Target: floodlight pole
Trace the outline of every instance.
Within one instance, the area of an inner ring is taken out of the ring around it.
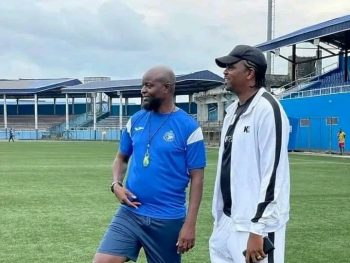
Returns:
[[[267,28],[267,41],[270,41],[272,38],[272,1],[274,0],[268,0],[268,11]],[[271,74],[271,52],[269,51],[267,51],[267,69],[266,73],[269,74]]]

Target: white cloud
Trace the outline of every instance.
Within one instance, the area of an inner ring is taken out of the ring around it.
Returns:
[[[215,66],[214,58],[226,54],[237,44],[244,43],[254,45],[265,41],[266,33],[267,0],[245,1],[204,0],[200,1],[188,0],[167,1],[153,0],[142,1],[138,0],[13,0],[0,2],[0,47],[1,53],[0,78],[20,78],[24,77],[41,78],[59,77],[110,76],[114,78],[127,78],[140,77],[146,69],[156,64],[166,64],[172,66],[177,73],[187,73],[207,68],[221,75],[221,70]],[[326,0],[312,1],[290,0],[276,0],[276,36],[288,33],[307,26],[347,14],[350,10],[350,2],[346,0],[330,1]]]

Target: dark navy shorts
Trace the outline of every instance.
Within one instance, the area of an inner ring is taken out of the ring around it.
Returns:
[[[176,245],[179,233],[184,222],[184,218],[178,219],[156,219],[145,216],[138,215],[121,206],[114,216],[102,240],[97,252],[112,255],[125,257],[136,262],[141,247],[144,249],[148,263],[177,263],[181,262],[181,255],[177,253],[177,249]]]

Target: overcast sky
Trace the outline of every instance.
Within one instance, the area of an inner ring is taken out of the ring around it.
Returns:
[[[267,0],[176,0],[170,1],[148,0],[12,0],[0,2],[0,79],[33,78],[54,78],[69,77],[82,79],[88,76],[108,76],[115,79],[139,78],[150,67],[161,64],[171,65],[177,74],[182,74],[207,69],[221,75],[222,70],[217,68],[213,58],[227,54],[237,44],[245,44],[256,45],[266,40]],[[341,16],[350,14],[350,0],[276,0],[276,12],[275,37],[280,36],[304,27]],[[282,66],[278,64],[276,71],[283,72]]]

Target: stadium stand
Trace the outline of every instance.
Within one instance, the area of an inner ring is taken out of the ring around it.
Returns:
[[[140,105],[128,105],[128,98],[139,98],[142,83],[142,79],[94,81],[82,84],[78,79],[21,79],[19,80],[0,80],[0,93],[3,103],[0,107],[1,120],[0,125],[0,139],[8,139],[8,131],[13,125],[16,130],[16,139],[35,139],[52,138],[82,140],[118,140],[120,133],[120,128],[124,127],[130,115],[140,109]],[[192,96],[196,92],[209,90],[223,84],[223,78],[207,70],[180,75],[176,76],[176,95],[187,95]],[[196,104],[191,101],[181,108],[191,114],[197,114]],[[118,98],[120,103],[125,103],[121,112],[119,106],[112,103],[113,98]],[[54,99],[54,104],[46,104],[45,99]],[[19,100],[27,99],[27,105],[20,105]],[[79,104],[84,99],[86,105]],[[122,123],[118,122],[122,117]],[[59,103],[56,99],[60,99]]]
[[[119,127],[120,116],[109,116],[103,119],[102,119],[96,123],[97,128],[115,128],[115,129]],[[124,116],[122,119],[122,124],[124,128],[129,118],[128,116]]]
[[[274,53],[287,60],[292,66],[292,83],[285,86],[285,91],[279,94],[280,101],[284,108],[289,118],[291,126],[291,131],[289,143],[289,150],[325,151],[331,153],[337,152],[338,148],[336,134],[339,129],[350,131],[350,112],[346,109],[350,102],[350,63],[348,54],[350,50],[350,15],[346,15],[298,30],[293,32],[258,45],[256,46],[263,51]],[[300,44],[306,45],[316,51],[316,57],[312,60],[317,61],[327,58],[339,58],[336,67],[326,72],[318,72],[315,64],[315,70],[318,74],[313,75],[306,81],[300,81],[295,78],[298,64],[296,60],[298,47],[296,47]],[[291,47],[292,51],[292,56],[287,58],[279,52],[282,47]],[[345,150],[350,151],[347,145]],[[320,57],[320,50],[323,51]]]
[[[17,116],[9,115],[7,119],[7,126],[17,130],[22,129],[35,129],[34,120],[34,116],[32,115],[19,115]],[[38,129],[42,130],[46,130],[51,128],[51,127],[61,123],[65,121],[65,116],[63,115],[38,115]],[[0,126],[4,126],[4,121],[2,118],[0,121]],[[71,115],[70,118],[74,117],[75,116]]]
[[[222,121],[208,121],[204,122],[202,121],[198,123],[201,126],[203,133],[204,138],[207,145],[211,146],[215,146],[219,145],[221,133],[222,125]]]

